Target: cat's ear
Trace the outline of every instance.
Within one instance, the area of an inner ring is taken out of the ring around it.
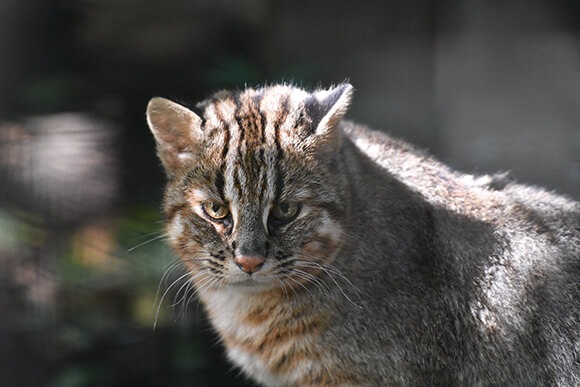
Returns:
[[[203,121],[197,114],[183,106],[164,98],[156,97],[150,100],[148,104],[146,113],[148,125],[154,136],[157,144],[158,155],[164,166],[168,175],[172,175],[184,166],[191,163],[195,158],[196,149],[200,140],[202,133],[201,126]]]
[[[348,108],[353,90],[352,84],[344,83],[334,88],[327,90],[318,91],[313,94],[313,99],[308,103],[315,104],[316,108],[310,110],[317,112],[313,115],[317,116],[314,122],[315,128],[314,133],[317,138],[317,142],[322,145],[327,149],[337,149],[340,145],[340,131],[338,128],[338,124],[345,114]]]
[[[314,94],[314,95],[318,103],[321,115],[322,116],[318,124],[316,131],[317,134],[323,134],[327,131],[335,127],[345,114],[348,108],[353,90],[353,85],[345,83],[329,90],[319,91]]]

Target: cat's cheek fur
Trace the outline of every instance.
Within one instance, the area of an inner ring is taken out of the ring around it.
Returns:
[[[185,229],[183,222],[183,218],[181,214],[176,214],[167,225],[167,233],[170,239],[170,243],[174,246],[178,245],[180,236],[183,235]]]
[[[311,239],[304,244],[301,249],[301,253],[308,258],[315,258],[319,260],[324,264],[331,264],[335,257],[341,245],[344,238],[344,232],[342,226],[336,220],[332,219],[326,211],[323,211],[320,216],[320,225],[317,227],[316,232]]]
[[[196,236],[199,232],[195,225],[189,222],[186,216],[180,213],[176,213],[174,217],[167,223],[167,233],[169,236],[169,242],[180,257],[185,266],[190,273],[196,277],[196,283],[204,280],[208,276],[201,274],[195,275],[204,269],[199,260],[200,257],[207,256],[208,253],[206,249],[196,241]]]
[[[183,215],[178,213],[173,218],[169,223],[167,227],[170,243],[183,259],[184,257],[191,256],[193,251],[199,251],[196,245],[188,235],[190,228]]]

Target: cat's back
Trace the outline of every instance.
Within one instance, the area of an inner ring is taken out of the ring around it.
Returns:
[[[457,172],[423,152],[402,141],[390,138],[386,134],[347,122],[343,127],[344,133],[364,155],[405,187],[407,195],[416,197],[415,205],[425,208],[423,225],[431,236],[435,256],[462,257],[465,267],[479,266],[486,270],[495,265],[500,271],[509,273],[512,281],[524,276],[535,282],[537,275],[549,281],[553,278],[566,282],[576,283],[580,277],[580,203],[539,187],[523,185],[509,179],[505,174],[477,176]],[[380,204],[388,212],[388,200]],[[576,287],[575,292],[580,298],[580,288]],[[580,309],[580,301],[575,299],[576,304]]]
[[[506,216],[509,221],[530,221],[542,219],[554,228],[564,227],[577,236],[580,228],[580,203],[542,188],[520,184],[511,179],[507,173],[501,173],[490,175],[475,176],[455,171],[426,153],[401,140],[395,139],[382,132],[369,129],[363,126],[347,121],[341,126],[347,138],[366,156],[428,202],[453,212],[481,219],[485,221],[502,223],[506,221]]]
[[[410,303],[393,307],[393,311],[402,314],[430,316],[428,320],[440,320],[441,326],[430,335],[441,338],[439,344],[433,344],[427,357],[439,352],[436,347],[442,343],[448,353],[463,352],[463,359],[446,359],[443,353],[434,356],[463,384],[480,380],[494,381],[501,384],[518,377],[521,382],[557,381],[562,385],[576,385],[580,376],[580,366],[576,357],[580,352],[580,203],[540,188],[515,183],[504,175],[474,176],[457,172],[412,146],[383,134],[346,121],[342,128],[348,140],[369,160],[401,186],[416,206],[424,209],[413,221],[421,224],[426,243],[414,249],[422,238],[415,238],[415,244],[407,246],[406,251],[418,251],[415,259],[407,253],[397,264],[407,265],[410,260],[417,260],[417,279],[422,278],[432,310],[417,309]],[[389,200],[390,191],[381,187],[392,183],[389,179],[378,183],[375,174],[368,182],[372,190],[384,190],[384,200],[376,203],[384,214],[395,204]],[[386,227],[402,230],[396,238],[400,239],[412,231],[399,224],[392,228],[393,219],[388,217],[375,231],[378,236]],[[376,261],[377,266],[385,261],[384,273],[393,273],[394,256],[392,251],[384,261]],[[495,374],[482,364],[503,364],[503,368]],[[357,173],[369,176],[368,168],[361,168]],[[377,245],[373,254],[380,254],[381,246]],[[463,326],[460,330],[451,329],[456,324]],[[530,370],[531,363],[538,365]],[[423,335],[418,329],[414,334]]]

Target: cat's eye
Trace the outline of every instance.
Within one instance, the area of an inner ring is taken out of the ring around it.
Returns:
[[[284,202],[286,203],[281,203],[274,206],[271,211],[271,214],[274,220],[280,223],[286,223],[291,221],[297,216],[301,206],[297,203],[289,202]]]
[[[229,215],[229,211],[228,207],[222,204],[217,203],[213,202],[206,202],[202,204],[203,211],[211,218],[215,220],[220,220],[225,218]]]

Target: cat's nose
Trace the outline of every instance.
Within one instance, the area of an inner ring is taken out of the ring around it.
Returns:
[[[263,255],[255,255],[251,256],[245,255],[237,255],[234,257],[234,261],[240,269],[249,274],[251,274],[259,270],[264,263],[266,259]]]

